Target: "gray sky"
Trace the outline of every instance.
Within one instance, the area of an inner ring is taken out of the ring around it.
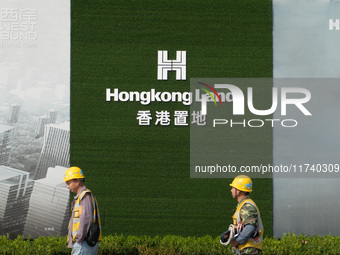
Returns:
[[[329,31],[329,19],[340,19],[340,2],[325,0],[312,1],[304,0],[273,0],[273,7],[274,13],[273,17],[274,25],[273,31],[274,43],[274,78],[340,78],[340,31]],[[340,151],[339,140],[340,120],[339,116],[340,104],[338,99],[340,95],[340,84],[337,80],[329,81],[316,80],[314,83],[304,80],[299,83],[303,87],[310,90],[312,98],[308,104],[308,108],[313,115],[309,118],[302,116],[295,116],[300,122],[299,128],[292,130],[281,128],[274,128],[274,138],[273,161],[274,165],[279,163],[288,164],[294,163],[298,164],[303,163],[315,164],[320,163],[340,163]],[[296,178],[291,177],[286,179],[274,178],[274,235],[280,237],[285,233],[293,231],[297,234],[324,235],[331,233],[339,236],[340,230],[335,223],[338,216],[334,213],[340,210],[340,201],[334,201],[335,197],[329,195],[337,188],[339,179],[309,178]],[[321,220],[319,215],[324,215]]]

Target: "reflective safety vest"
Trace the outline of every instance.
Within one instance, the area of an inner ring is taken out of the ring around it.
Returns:
[[[236,228],[240,223],[242,224],[240,217],[240,211],[243,205],[247,203],[251,204],[252,205],[256,208],[257,212],[257,219],[258,225],[256,229],[257,230],[259,234],[257,237],[253,238],[249,238],[245,243],[241,244],[238,245],[238,249],[241,251],[245,248],[251,247],[256,248],[262,250],[263,240],[264,229],[262,223],[261,217],[260,216],[260,212],[254,201],[249,198],[247,198],[239,204],[233,216],[232,215],[233,220],[233,224]]]
[[[91,191],[88,189],[84,189],[81,193],[74,204],[73,214],[73,218],[72,235],[73,243],[75,243],[79,228],[80,222],[80,216],[82,213],[82,206],[80,206],[80,203],[82,199],[85,195],[86,193],[90,193],[93,207],[93,219],[92,223],[94,223],[97,217],[98,222],[100,229],[100,233],[98,241],[102,241],[102,236],[100,218],[99,210],[97,202]],[[70,222],[68,227],[69,229],[70,227]],[[69,241],[68,239],[67,242]]]

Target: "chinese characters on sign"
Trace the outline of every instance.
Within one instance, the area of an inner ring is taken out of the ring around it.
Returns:
[[[169,111],[156,111],[154,115],[153,116],[149,109],[144,111],[138,111],[136,120],[137,119],[138,121],[140,126],[150,126],[154,116],[156,117],[154,123],[154,125],[165,126],[169,126],[171,123],[171,115]],[[174,125],[177,126],[188,126],[188,111],[174,111],[173,118],[174,116]],[[195,111],[193,111],[191,115],[191,124],[195,124],[201,126],[207,125],[206,124],[206,115],[202,115],[201,112]]]

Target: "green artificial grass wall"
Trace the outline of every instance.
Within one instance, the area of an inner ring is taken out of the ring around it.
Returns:
[[[94,193],[98,199],[103,227],[103,234],[146,235],[152,236],[169,234],[187,236],[220,235],[230,223],[236,201],[231,198],[229,184],[232,179],[190,179],[190,127],[150,125],[140,127],[136,118],[138,110],[150,110],[153,115],[157,111],[166,110],[172,113],[176,110],[189,110],[189,106],[178,103],[154,103],[144,106],[137,102],[106,102],[106,88],[117,88],[121,91],[148,91],[152,88],[162,91],[190,91],[190,78],[220,78],[224,77],[245,78],[272,77],[272,32],[271,1],[263,0],[232,1],[178,0],[168,1],[78,0],[71,3],[71,164],[82,168],[87,178],[85,183]],[[157,50],[168,50],[170,59],[175,59],[176,50],[185,50],[187,54],[187,80],[176,81],[174,72],[169,72],[168,81],[157,81]],[[260,208],[266,235],[272,235],[272,181],[268,179],[254,179],[254,192],[252,196]],[[273,138],[269,130],[265,135],[267,140]]]

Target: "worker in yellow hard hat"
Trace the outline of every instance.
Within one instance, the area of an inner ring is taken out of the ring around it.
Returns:
[[[101,241],[101,232],[100,217],[97,200],[92,193],[84,184],[85,176],[82,170],[78,167],[71,167],[66,170],[64,177],[64,181],[70,191],[76,194],[76,195],[72,204],[71,213],[68,230],[68,247],[72,249],[72,254],[84,254],[95,255],[98,251],[98,242]]]
[[[232,217],[233,223],[229,227],[228,231],[223,233],[221,236],[221,242],[223,245],[232,244],[234,254],[260,254],[262,249],[264,231],[259,209],[253,200],[248,196],[252,191],[252,181],[247,175],[238,175],[230,185],[232,197],[238,201],[234,215]]]

